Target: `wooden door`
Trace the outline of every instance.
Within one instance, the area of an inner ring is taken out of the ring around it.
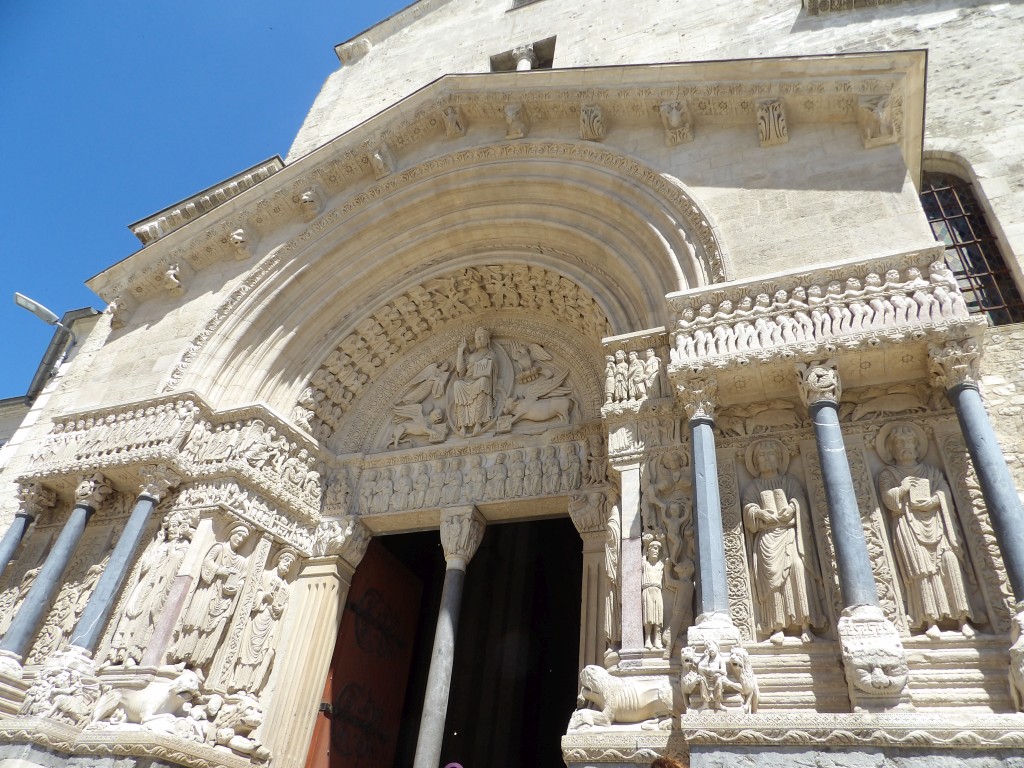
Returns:
[[[422,586],[421,581],[374,538],[354,573],[305,768],[387,768],[392,765],[397,742],[419,614]]]

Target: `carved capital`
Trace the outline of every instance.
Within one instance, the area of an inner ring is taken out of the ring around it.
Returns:
[[[102,503],[113,491],[106,477],[99,472],[92,475],[83,476],[75,490],[75,498],[76,504],[90,507],[95,510],[99,508]]]
[[[53,507],[56,502],[56,495],[54,491],[39,483],[23,483],[18,485],[19,512],[23,513],[32,518],[36,518],[45,511]]]
[[[980,377],[980,363],[982,352],[980,343],[974,338],[930,345],[929,351],[930,369],[934,384],[948,390],[958,387],[968,387],[977,388]]]
[[[474,506],[448,508],[442,512],[439,533],[448,567],[464,569],[475,553],[482,539],[487,522]]]
[[[512,56],[518,70],[526,70],[535,69],[538,65],[539,61],[534,49],[533,43],[516,47],[512,49]]]
[[[177,486],[182,480],[181,476],[164,464],[146,465],[140,468],[139,472],[141,480],[139,488],[141,494],[159,501],[169,489]]]
[[[796,366],[800,396],[805,405],[809,407],[819,402],[829,402],[838,403],[841,397],[841,384],[836,360],[832,359],[822,362],[798,363]]]
[[[689,378],[684,384],[677,384],[677,395],[690,419],[713,419],[715,407],[717,406],[718,384],[716,377]]]
[[[602,491],[593,491],[588,493],[572,494],[569,497],[568,511],[574,525],[581,535],[598,533],[603,535],[607,524],[607,510],[608,502],[606,494]]]
[[[315,557],[340,557],[354,568],[359,564],[365,553],[372,535],[368,528],[353,514],[342,518],[322,521],[315,532],[312,548],[312,552]]]

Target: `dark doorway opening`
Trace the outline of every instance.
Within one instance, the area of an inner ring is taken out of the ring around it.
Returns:
[[[559,745],[576,700],[582,565],[582,550],[579,536],[568,517],[562,519],[489,526],[478,551],[468,566],[455,651],[455,662],[440,765],[456,762],[466,768],[500,765],[527,765],[542,768],[565,768]],[[444,574],[444,561],[437,531],[381,537],[379,541],[423,582],[423,595],[394,767],[408,768],[413,762]]]

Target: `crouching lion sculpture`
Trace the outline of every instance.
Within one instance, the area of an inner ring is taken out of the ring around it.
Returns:
[[[588,665],[580,673],[581,690],[577,702],[578,708],[570,720],[569,729],[574,730],[611,725],[618,723],[643,723],[648,727],[669,728],[673,711],[673,695],[671,683],[667,680],[642,680],[616,677],[600,666]]]

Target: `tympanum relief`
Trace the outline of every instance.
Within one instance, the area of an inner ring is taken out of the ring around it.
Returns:
[[[537,433],[554,426],[566,426],[577,417],[578,406],[569,383],[569,368],[556,362],[551,354],[540,344],[520,342],[514,339],[494,339],[487,328],[476,327],[471,337],[460,342],[452,358],[431,363],[416,376],[395,404],[386,442],[389,448],[415,447],[446,442],[449,436],[463,438],[508,433]]]

